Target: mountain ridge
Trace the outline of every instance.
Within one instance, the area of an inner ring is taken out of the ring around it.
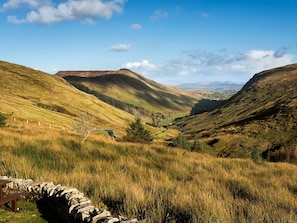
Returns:
[[[259,153],[277,146],[280,149],[290,149],[291,153],[295,149],[297,132],[297,72],[297,64],[292,64],[285,66],[266,70],[256,74],[243,86],[241,90],[212,110],[204,113],[187,117],[177,123],[179,129],[191,138],[198,137],[208,142],[215,140],[215,143],[211,143],[216,153],[225,156],[237,156],[234,154],[245,150],[247,154],[251,155],[251,147],[258,145]],[[232,152],[232,145],[238,151]]]
[[[191,108],[198,99],[202,97],[200,94],[186,91],[175,87],[160,84],[141,75],[133,72],[127,69],[121,69],[116,71],[60,71],[55,75],[62,77],[69,82],[82,90],[86,88],[85,90],[93,93],[107,96],[107,97],[119,100],[131,105],[145,109],[149,112],[156,113],[160,112],[162,113],[179,111],[180,112],[189,112]]]
[[[66,81],[58,76],[52,75],[27,67],[3,61],[0,61],[0,89],[1,113],[13,113],[14,118],[21,120],[28,120],[34,122],[39,122],[64,126],[71,129],[76,118],[86,112],[90,116],[94,117],[94,125],[106,127],[112,126],[114,130],[122,134],[124,133],[126,126],[134,117],[127,113],[99,100],[92,95],[84,93],[75,88]]]

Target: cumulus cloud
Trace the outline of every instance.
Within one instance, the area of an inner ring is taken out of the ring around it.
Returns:
[[[127,68],[144,75],[160,83],[174,85],[184,83],[192,83],[206,81],[231,81],[241,83],[248,81],[254,74],[265,70],[293,63],[297,60],[297,55],[288,52],[288,49],[282,47],[277,50],[266,50],[256,49],[235,53],[231,53],[226,49],[215,51],[198,50],[200,49],[186,51],[182,53],[180,58],[171,59],[159,64],[153,64],[146,60],[134,62],[129,62],[123,65],[124,68]]]
[[[129,51],[131,49],[131,45],[129,44],[116,44],[118,45],[114,45],[109,48],[110,51]]]
[[[213,81],[231,81],[243,83],[249,80],[254,74],[264,70],[293,63],[297,55],[284,52],[284,49],[279,50],[257,50],[255,49],[247,51],[235,53],[230,53],[226,50],[213,51],[195,50],[186,51],[181,55],[186,55],[186,57],[167,61],[164,63],[155,67],[155,69],[149,72],[150,76],[163,83],[184,83],[185,79],[188,82]]]
[[[74,20],[85,21],[89,22],[98,19],[108,19],[112,17],[114,13],[121,13],[123,10],[123,6],[126,0],[111,0],[107,1],[99,0],[69,0],[62,2],[58,4],[54,4],[51,0],[10,0],[2,5],[1,10],[15,10],[24,6],[27,11],[27,15],[23,18],[19,18],[13,15],[7,17],[8,21],[14,23],[39,23],[48,24],[55,23],[67,20]]]
[[[160,10],[155,10],[151,16],[150,17],[151,20],[157,20],[159,19],[168,17],[168,12],[167,12]]]
[[[146,60],[135,62],[129,62],[123,65],[124,68],[130,69],[146,76],[160,83],[174,85],[187,82],[190,83],[205,81],[232,81],[240,83],[243,83],[249,80],[255,73],[272,68],[292,63],[296,60],[296,55],[287,53],[277,50],[260,50],[256,49],[235,53],[231,53],[224,49],[216,51],[194,50],[183,52],[182,58],[172,59],[159,64],[153,64]]]
[[[187,52],[187,55],[205,69],[214,69],[224,71],[251,72],[252,73],[262,71],[262,70],[284,65],[292,62],[295,56],[295,55],[287,53],[285,48],[281,48],[278,50],[250,50],[245,52],[241,52],[236,54],[229,54],[225,52],[210,52],[198,50],[190,51]]]
[[[9,10],[16,9],[22,7],[26,7],[28,6],[32,8],[36,8],[39,7],[42,2],[43,1],[37,0],[10,0],[3,4],[1,9],[4,10]],[[46,4],[46,2],[43,3]]]
[[[199,71],[199,68],[196,64],[191,61],[183,59],[174,59],[166,62],[161,65],[160,64],[160,69],[164,72],[178,75],[179,76],[186,76],[190,75]]]
[[[125,64],[122,65],[123,68],[126,68],[142,74],[146,75],[157,70],[158,69],[156,65],[152,64],[147,60],[143,60],[139,62],[129,62]]]
[[[283,57],[287,52],[288,48],[289,47],[282,47],[280,48],[276,51],[274,53],[274,57],[279,58]]]
[[[138,30],[142,28],[143,27],[139,24],[132,24],[131,27],[133,29]]]

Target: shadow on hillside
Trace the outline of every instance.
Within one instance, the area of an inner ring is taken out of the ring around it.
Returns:
[[[223,103],[227,101],[223,100],[214,100],[206,99],[202,99],[197,103],[195,104],[190,113],[190,115],[201,114],[205,112],[209,112],[214,110],[216,108],[223,104]]]
[[[49,223],[59,223],[63,222],[68,223],[68,220],[61,216],[57,210],[55,204],[50,202],[50,200],[46,199],[41,199],[36,202],[37,206],[38,209],[41,215],[41,219],[42,218]]]

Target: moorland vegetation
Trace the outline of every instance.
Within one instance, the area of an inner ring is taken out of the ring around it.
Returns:
[[[256,154],[269,161],[277,161],[296,162],[297,136],[297,64],[292,64],[286,66],[267,70],[254,75],[244,86],[240,91],[227,100],[219,103],[217,102],[212,106],[209,100],[203,103],[205,111],[195,108],[198,114],[190,116],[180,120],[177,125],[182,132],[190,139],[198,138],[212,147],[210,151],[214,152],[217,156],[224,157],[250,158]]]
[[[195,92],[185,91],[178,88],[159,84],[127,69],[121,69],[117,71],[59,71],[56,75],[66,80],[81,91],[94,95],[99,99],[115,107],[137,116],[140,116],[152,119],[152,125],[158,125],[158,119],[163,121],[163,119],[172,119],[172,116],[179,114],[186,115],[194,104],[203,97],[202,92]]]
[[[34,128],[27,125],[20,127],[14,123],[9,122],[7,127],[0,129],[0,155],[1,159],[0,168],[0,174],[20,178],[50,181],[55,183],[77,188],[91,198],[97,207],[114,210],[119,214],[129,217],[138,217],[138,219],[145,219],[149,222],[297,222],[297,166],[287,163],[270,163],[262,161],[255,162],[250,159],[233,159],[217,158],[208,155],[177,148],[173,148],[160,145],[136,143],[118,142],[105,135],[90,135],[86,143],[81,143],[79,134],[61,130],[57,131],[42,127]]]
[[[117,214],[150,222],[297,222],[297,165],[286,162],[266,162],[262,153],[272,140],[283,139],[282,149],[286,150],[284,145],[294,146],[295,112],[294,107],[296,100],[294,84],[287,88],[292,96],[284,95],[276,102],[267,96],[267,92],[258,90],[255,86],[267,86],[262,82],[253,82],[259,85],[247,84],[242,92],[246,93],[246,89],[254,89],[263,96],[258,105],[251,107],[238,103],[248,99],[241,93],[237,94],[220,107],[194,116],[178,119],[178,125],[173,125],[168,128],[146,124],[150,119],[136,117],[129,113],[100,101],[96,96],[80,91],[61,78],[17,65],[0,62],[0,93],[2,127],[0,129],[0,175],[44,181],[49,181],[78,189],[91,199],[97,207],[112,210]],[[91,121],[87,129],[92,125],[96,128],[107,127],[117,132],[118,139],[111,138],[103,131],[89,132],[87,139],[83,140],[81,132],[74,130],[73,126],[81,121],[79,114],[87,114]],[[132,137],[139,133],[154,141],[139,142]],[[263,115],[263,111],[272,108],[279,108],[275,114]],[[250,141],[249,134],[257,135],[260,141]],[[186,109],[172,115],[171,119],[184,113]],[[16,221],[17,215],[10,215],[10,221]],[[296,156],[296,150],[291,150],[290,157]],[[287,78],[289,84],[294,83],[290,75]],[[250,123],[242,117],[253,117]],[[287,72],[295,75],[294,70],[287,68]],[[267,128],[267,126],[280,126],[281,122],[283,127]],[[266,126],[265,132],[258,126]],[[285,126],[289,126],[287,131],[283,132]],[[244,142],[251,143],[248,148]],[[232,109],[239,112],[231,113]],[[176,126],[183,131],[177,131]],[[27,213],[24,207],[22,212]]]

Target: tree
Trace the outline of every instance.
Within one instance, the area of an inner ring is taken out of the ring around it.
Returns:
[[[163,120],[165,119],[165,115],[159,112],[155,113],[153,113],[151,114],[152,122],[153,126],[157,127],[161,126],[160,125],[161,120]]]
[[[81,115],[81,116],[77,118],[77,122],[75,123],[74,130],[80,134],[82,141],[82,143],[85,142],[91,132],[92,132],[93,128],[93,124],[94,118],[93,116],[89,117],[86,111]]]
[[[142,143],[146,142],[150,142],[154,139],[153,138],[149,130],[145,129],[141,121],[141,118],[137,117],[136,117],[134,122],[130,123],[129,128],[126,129],[126,135],[123,139],[126,141],[133,142],[142,142]]]

